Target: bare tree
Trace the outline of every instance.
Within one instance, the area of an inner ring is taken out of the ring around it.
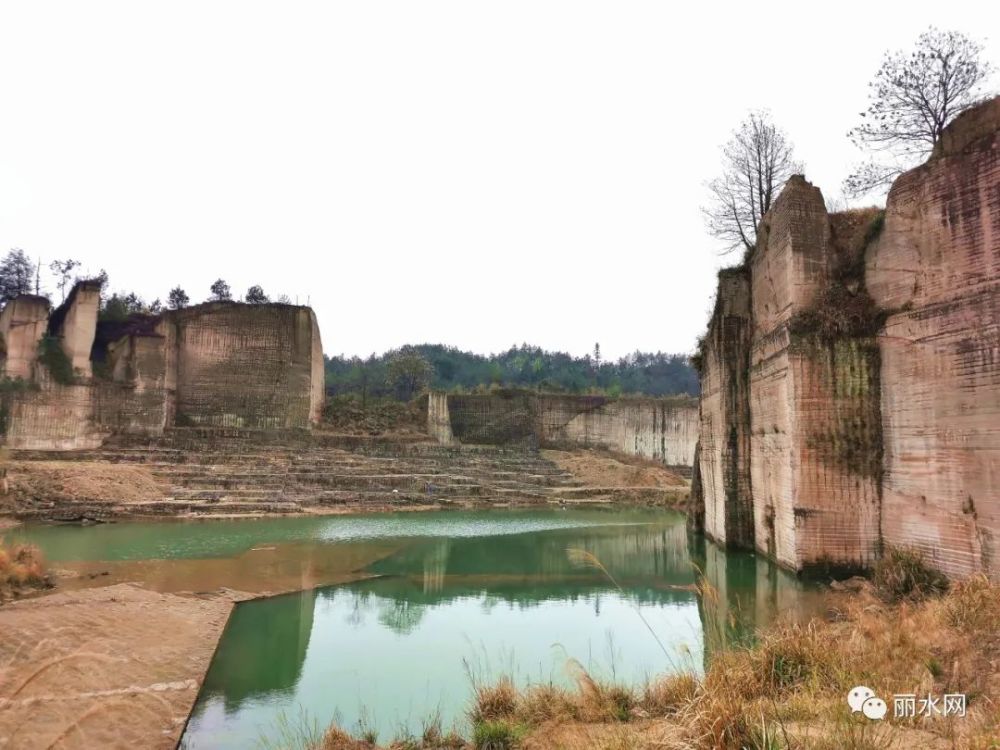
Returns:
[[[983,46],[960,32],[939,30],[932,27],[920,35],[912,51],[887,53],[880,68],[870,83],[869,106],[861,115],[862,122],[849,133],[849,138],[862,149],[879,152],[879,156],[860,165],[844,181],[844,192],[856,198],[874,190],[887,188],[898,175],[926,158],[940,138],[944,129],[957,115],[978,103],[982,99],[981,87],[993,71],[992,65],[981,59]]]
[[[62,300],[65,301],[66,295],[66,289],[69,285],[72,277],[73,270],[81,265],[79,261],[72,259],[68,259],[64,261],[56,260],[51,263],[49,267],[58,280],[56,284],[60,291],[62,296]]]
[[[711,195],[709,205],[702,208],[708,232],[724,243],[727,253],[741,248],[748,252],[755,246],[758,226],[787,179],[802,168],[794,161],[792,145],[783,131],[774,124],[766,111],[755,111],[750,113],[734,132],[732,137],[723,147],[723,173],[708,184]]]

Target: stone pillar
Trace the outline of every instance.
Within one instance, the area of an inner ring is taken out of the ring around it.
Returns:
[[[699,457],[702,492],[704,499],[704,529],[707,536],[720,544],[736,548],[754,549],[752,500],[750,477],[750,407],[749,364],[751,331],[749,274],[745,267],[720,271],[716,303],[702,347],[701,358],[700,446]]]
[[[74,373],[85,378],[91,377],[92,373],[90,357],[95,335],[100,302],[101,285],[95,281],[86,280],[76,283],[64,303],[54,311],[50,323],[50,332],[59,338],[61,347],[71,362]]]
[[[4,376],[11,378],[33,379],[39,344],[47,332],[50,307],[48,298],[32,295],[21,295],[7,302],[0,314],[0,330],[5,348]]]
[[[448,405],[448,397],[446,393],[433,391],[428,394],[427,420],[428,434],[444,445],[449,445],[455,442],[451,426],[451,422]]]

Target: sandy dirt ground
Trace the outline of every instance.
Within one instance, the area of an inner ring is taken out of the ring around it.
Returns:
[[[76,503],[132,503],[162,499],[166,494],[166,487],[154,478],[148,468],[141,466],[122,465],[85,461],[11,461],[6,464],[11,495],[17,497]]]
[[[543,450],[541,455],[586,484],[595,487],[623,487],[678,488],[688,486],[688,481],[659,463],[648,459],[605,451],[579,449],[570,451],[560,450]]]
[[[174,748],[234,602],[247,596],[227,589],[204,596],[161,594],[130,583],[96,589],[70,592],[16,602],[0,607],[0,749],[25,750],[48,748]]]
[[[583,487],[567,487],[553,488],[553,497],[563,503],[578,505],[591,503],[619,505],[642,505],[678,508],[686,502],[690,493],[690,482],[656,461],[605,450],[577,449],[573,450],[542,450],[542,456],[583,483]]]
[[[398,549],[398,545],[331,545],[290,544],[258,547],[232,558],[64,564],[53,569],[58,593],[25,599],[0,607],[0,750],[71,749],[125,750],[175,747],[234,603],[257,596],[357,580],[368,576],[357,571]]]

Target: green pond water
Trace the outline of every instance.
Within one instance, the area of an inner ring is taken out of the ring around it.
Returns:
[[[182,523],[126,523],[86,528],[28,527],[17,535],[41,546],[51,561],[185,559],[239,556],[258,545],[375,545],[394,550],[365,569],[380,577],[238,604],[221,639],[183,737],[183,748],[247,748],[276,733],[280,722],[306,720],[321,727],[336,719],[346,729],[373,728],[384,740],[408,732],[419,734],[425,720],[434,715],[462,731],[474,681],[510,675],[518,682],[570,683],[578,664],[596,678],[639,684],[655,675],[678,670],[702,671],[706,654],[784,612],[808,607],[809,593],[797,579],[749,553],[727,553],[688,536],[682,515],[666,511],[497,510],[493,511],[407,513]],[[700,570],[720,595],[701,601],[691,589]],[[568,551],[581,549],[600,561],[607,572],[579,564],[579,555]]]

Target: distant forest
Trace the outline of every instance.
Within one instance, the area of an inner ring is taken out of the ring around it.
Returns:
[[[615,361],[603,361],[597,345],[593,354],[580,357],[561,352],[552,352],[525,344],[498,354],[485,356],[438,344],[425,344],[406,347],[366,358],[337,356],[325,358],[327,390],[330,396],[391,397],[407,400],[427,387],[446,391],[472,392],[497,387],[514,387],[574,393],[597,393],[609,395],[640,394],[655,396],[698,393],[698,376],[689,363],[687,355],[637,352]]]

